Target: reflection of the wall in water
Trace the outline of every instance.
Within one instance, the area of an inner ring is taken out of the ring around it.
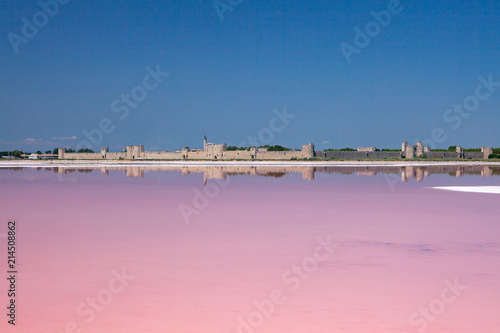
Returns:
[[[402,182],[406,182],[412,178],[419,182],[433,174],[448,174],[455,177],[460,177],[466,174],[480,175],[482,177],[500,176],[500,167],[492,166],[443,166],[375,166],[371,167],[341,166],[310,167],[306,166],[111,166],[79,168],[69,167],[63,167],[43,168],[49,170],[51,169],[59,174],[66,174],[74,172],[91,172],[99,169],[102,175],[109,175],[110,171],[120,171],[126,174],[127,177],[144,177],[145,173],[150,172],[181,172],[184,176],[203,173],[205,182],[209,179],[221,179],[225,180],[227,176],[242,175],[259,176],[279,178],[291,173],[301,173],[303,179],[309,180],[313,181],[316,173],[326,173],[355,174],[359,176],[374,176],[379,173],[392,174],[400,174]],[[11,168],[14,169],[23,169],[21,168]]]

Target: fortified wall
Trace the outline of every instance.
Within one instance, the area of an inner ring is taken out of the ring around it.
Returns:
[[[137,146],[131,145],[121,152],[109,152],[108,147],[102,148],[100,153],[67,153],[65,148],[58,148],[58,159],[65,159],[107,160],[204,160],[285,160],[315,158],[314,146],[312,143],[302,146],[302,150],[276,151],[269,151],[253,147],[248,150],[242,150],[228,151],[225,144],[220,144],[208,143],[206,137],[204,139],[204,150],[184,148],[180,151],[171,152],[165,151],[161,151],[155,152],[145,151],[143,145]]]
[[[316,151],[315,153],[317,158],[326,159],[333,159],[331,158],[340,159],[350,159],[354,160],[363,159],[373,159],[396,158],[401,158],[402,156],[401,152],[379,151],[371,151],[367,152],[359,151]]]
[[[102,148],[100,153],[67,153],[65,148],[59,148],[58,159],[106,160],[299,160],[316,158],[317,159],[339,159],[352,160],[375,159],[412,159],[418,157],[453,159],[486,159],[494,152],[491,147],[482,147],[480,152],[466,152],[461,146],[457,146],[455,152],[443,151],[431,151],[430,147],[424,147],[420,141],[412,147],[407,141],[402,143],[401,151],[379,151],[374,147],[358,147],[357,151],[314,151],[314,145],[310,143],[302,146],[302,150],[270,151],[264,148],[257,148],[253,147],[247,150],[227,150],[226,144],[208,143],[205,135],[203,149],[194,149],[184,148],[179,151],[170,152],[166,151],[145,151],[143,145],[130,145],[121,152],[109,152],[108,148]]]
[[[430,147],[426,146],[424,147],[421,142],[417,142],[417,145],[413,146],[408,145],[408,142],[402,142],[402,154],[405,158],[409,159],[417,157],[439,158],[454,159],[488,159],[488,157],[493,151],[491,147],[482,147],[480,152],[465,152],[462,146],[457,146],[455,152],[445,151],[431,151]]]

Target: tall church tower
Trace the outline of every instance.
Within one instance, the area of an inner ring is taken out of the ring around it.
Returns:
[[[205,133],[204,138],[203,150],[205,151],[206,150],[207,138]]]

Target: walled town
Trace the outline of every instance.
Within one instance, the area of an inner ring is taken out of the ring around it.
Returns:
[[[58,159],[99,160],[297,160],[320,159],[345,159],[349,160],[368,159],[395,159],[432,158],[455,159],[488,159],[493,153],[493,147],[481,147],[481,151],[469,151],[458,145],[454,151],[433,150],[419,142],[413,146],[404,141],[400,151],[388,150],[379,150],[374,147],[359,147],[355,150],[344,151],[340,150],[315,151],[312,143],[302,145],[302,150],[293,150],[271,151],[267,148],[252,147],[244,150],[228,150],[226,144],[208,143],[205,135],[202,149],[196,149],[184,148],[179,151],[145,151],[143,145],[130,145],[121,152],[110,152],[108,148],[102,148],[100,153],[66,152],[66,148],[58,148]]]

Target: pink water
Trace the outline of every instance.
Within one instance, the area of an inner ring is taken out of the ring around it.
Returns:
[[[7,219],[17,219],[18,292],[16,327],[7,324],[7,282],[3,277],[0,285],[1,317],[0,328],[2,332],[260,332],[491,332],[500,333],[500,195],[430,190],[434,186],[467,185],[500,185],[499,177],[465,176],[459,179],[445,175],[434,175],[420,183],[413,181],[397,184],[392,191],[383,175],[360,177],[353,175],[323,174],[308,182],[295,173],[280,178],[233,176],[227,185],[209,198],[207,206],[190,216],[188,225],[180,212],[179,205],[193,206],[194,191],[214,190],[221,181],[209,180],[204,189],[202,175],[183,176],[179,173],[151,172],[143,178],[128,178],[116,171],[104,176],[98,172],[57,175],[51,171],[28,169],[17,171],[0,169],[0,234],[5,234]],[[1,277],[6,275],[6,238],[0,238]],[[123,269],[131,277],[122,284],[113,276]],[[326,247],[317,247],[329,237],[333,244],[331,254]],[[86,304],[89,298],[96,298],[99,311]],[[279,303],[271,303],[272,293],[281,295]],[[452,292],[449,288],[450,283],[465,287]],[[293,273],[292,266],[303,264],[300,273]],[[120,291],[110,293],[110,281]],[[263,311],[256,308],[254,301],[265,306]]]

